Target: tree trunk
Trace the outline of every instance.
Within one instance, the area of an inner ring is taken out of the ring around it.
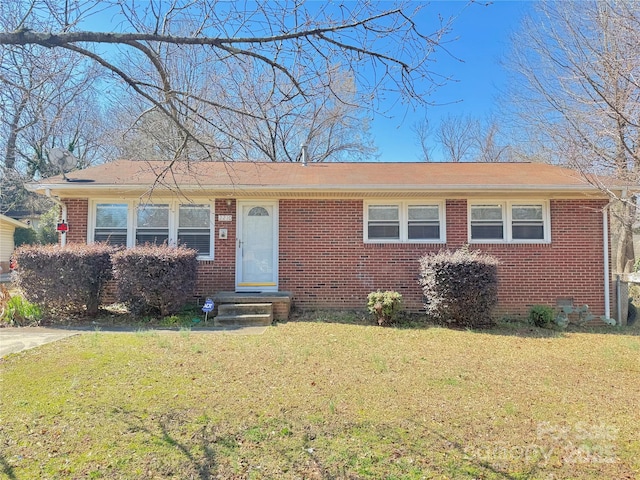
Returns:
[[[5,155],[5,168],[8,170],[14,168],[16,159],[16,147],[18,134],[21,129],[20,129],[19,125],[22,113],[26,107],[27,101],[27,97],[24,95],[14,114],[9,127],[9,135],[7,141]]]
[[[612,247],[614,275],[625,274],[633,272],[635,259],[633,239],[633,225],[636,213],[636,207],[632,200],[627,201],[618,201],[613,204],[611,208]],[[618,311],[620,311],[620,318],[617,319],[621,325],[626,325],[628,314],[628,285],[624,281],[620,289],[620,298],[616,298],[620,305]]]

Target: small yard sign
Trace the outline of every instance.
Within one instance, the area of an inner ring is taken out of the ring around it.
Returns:
[[[212,299],[208,298],[207,298],[202,308],[202,310],[205,314],[205,324],[207,321],[209,312],[213,311],[214,307],[214,303]]]

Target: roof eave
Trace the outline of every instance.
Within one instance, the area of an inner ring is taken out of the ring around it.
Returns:
[[[27,228],[30,226],[20,221],[5,215],[0,215],[0,220],[4,223],[11,225],[17,228]]]
[[[453,184],[441,185],[426,185],[422,184],[402,185],[296,185],[289,186],[283,185],[245,185],[220,184],[216,185],[179,186],[180,190],[189,191],[205,190],[214,191],[252,191],[275,192],[281,191],[305,193],[320,192],[373,192],[377,191],[392,192],[415,191],[531,191],[575,192],[596,193],[601,190],[592,185],[532,185],[510,184],[486,185]],[[146,184],[128,184],[124,185],[110,184],[99,184],[83,185],[60,183],[51,184],[41,183],[35,184],[25,184],[25,188],[32,192],[44,194],[47,190],[54,192],[67,192],[91,190],[100,191],[108,190],[139,191],[148,191],[150,186]],[[162,190],[164,186],[160,185],[154,188]],[[624,187],[615,187],[615,191]]]

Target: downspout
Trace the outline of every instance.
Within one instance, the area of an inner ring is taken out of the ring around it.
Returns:
[[[605,314],[605,318],[610,319],[610,283],[609,278],[610,274],[609,267],[610,258],[609,251],[609,238],[608,215],[608,206],[603,209],[603,245],[604,267],[604,296]]]
[[[52,196],[50,189],[47,188],[45,191],[47,197],[55,203],[61,207],[61,218],[63,222],[67,223],[67,208],[66,204],[60,201],[58,197]],[[60,246],[66,246],[66,237],[67,233],[59,233],[60,239]]]
[[[623,325],[622,318],[622,308],[621,299],[622,295],[621,288],[621,275],[616,273],[616,292],[617,320],[619,325]]]

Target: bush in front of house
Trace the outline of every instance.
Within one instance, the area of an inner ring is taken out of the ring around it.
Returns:
[[[23,245],[37,245],[58,244],[58,237],[57,226],[60,208],[58,205],[55,205],[42,215],[38,223],[37,228],[33,228],[29,226],[21,227],[16,228],[14,232],[14,244],[16,248]]]
[[[393,291],[379,291],[369,293],[367,306],[370,313],[373,314],[377,321],[378,325],[383,326],[389,326],[396,322],[397,316],[401,308],[402,302],[402,296],[399,292]]]
[[[30,302],[20,295],[11,295],[2,309],[2,315],[0,315],[0,324],[14,326],[37,325],[42,317],[42,312],[40,307],[36,304]]]
[[[29,227],[17,227],[14,232],[14,244],[16,248],[23,245],[32,245],[37,243],[37,232],[33,228]]]
[[[484,327],[492,324],[491,312],[497,303],[498,276],[497,272],[498,262],[496,258],[478,251],[470,251],[467,246],[454,251],[445,250],[423,256],[420,260],[420,271],[419,282],[422,287],[427,315],[438,323],[459,327]]]
[[[113,265],[113,273],[116,283],[118,299],[127,305],[132,314],[137,315],[158,312],[164,317],[178,312],[186,304],[192,300],[195,291],[197,260],[197,251],[182,246],[176,247],[149,245],[146,245],[116,252],[112,257]]]
[[[63,247],[56,245],[26,245],[17,249],[14,254],[18,267],[15,271],[15,281],[17,286],[23,293],[25,299],[40,306],[44,312],[85,312],[90,315],[97,314],[103,285],[111,278],[111,258],[114,248],[105,244],[70,244]]]
[[[537,327],[546,328],[550,326],[554,320],[554,312],[553,308],[547,305],[535,305],[530,308],[528,318],[530,323]]]

